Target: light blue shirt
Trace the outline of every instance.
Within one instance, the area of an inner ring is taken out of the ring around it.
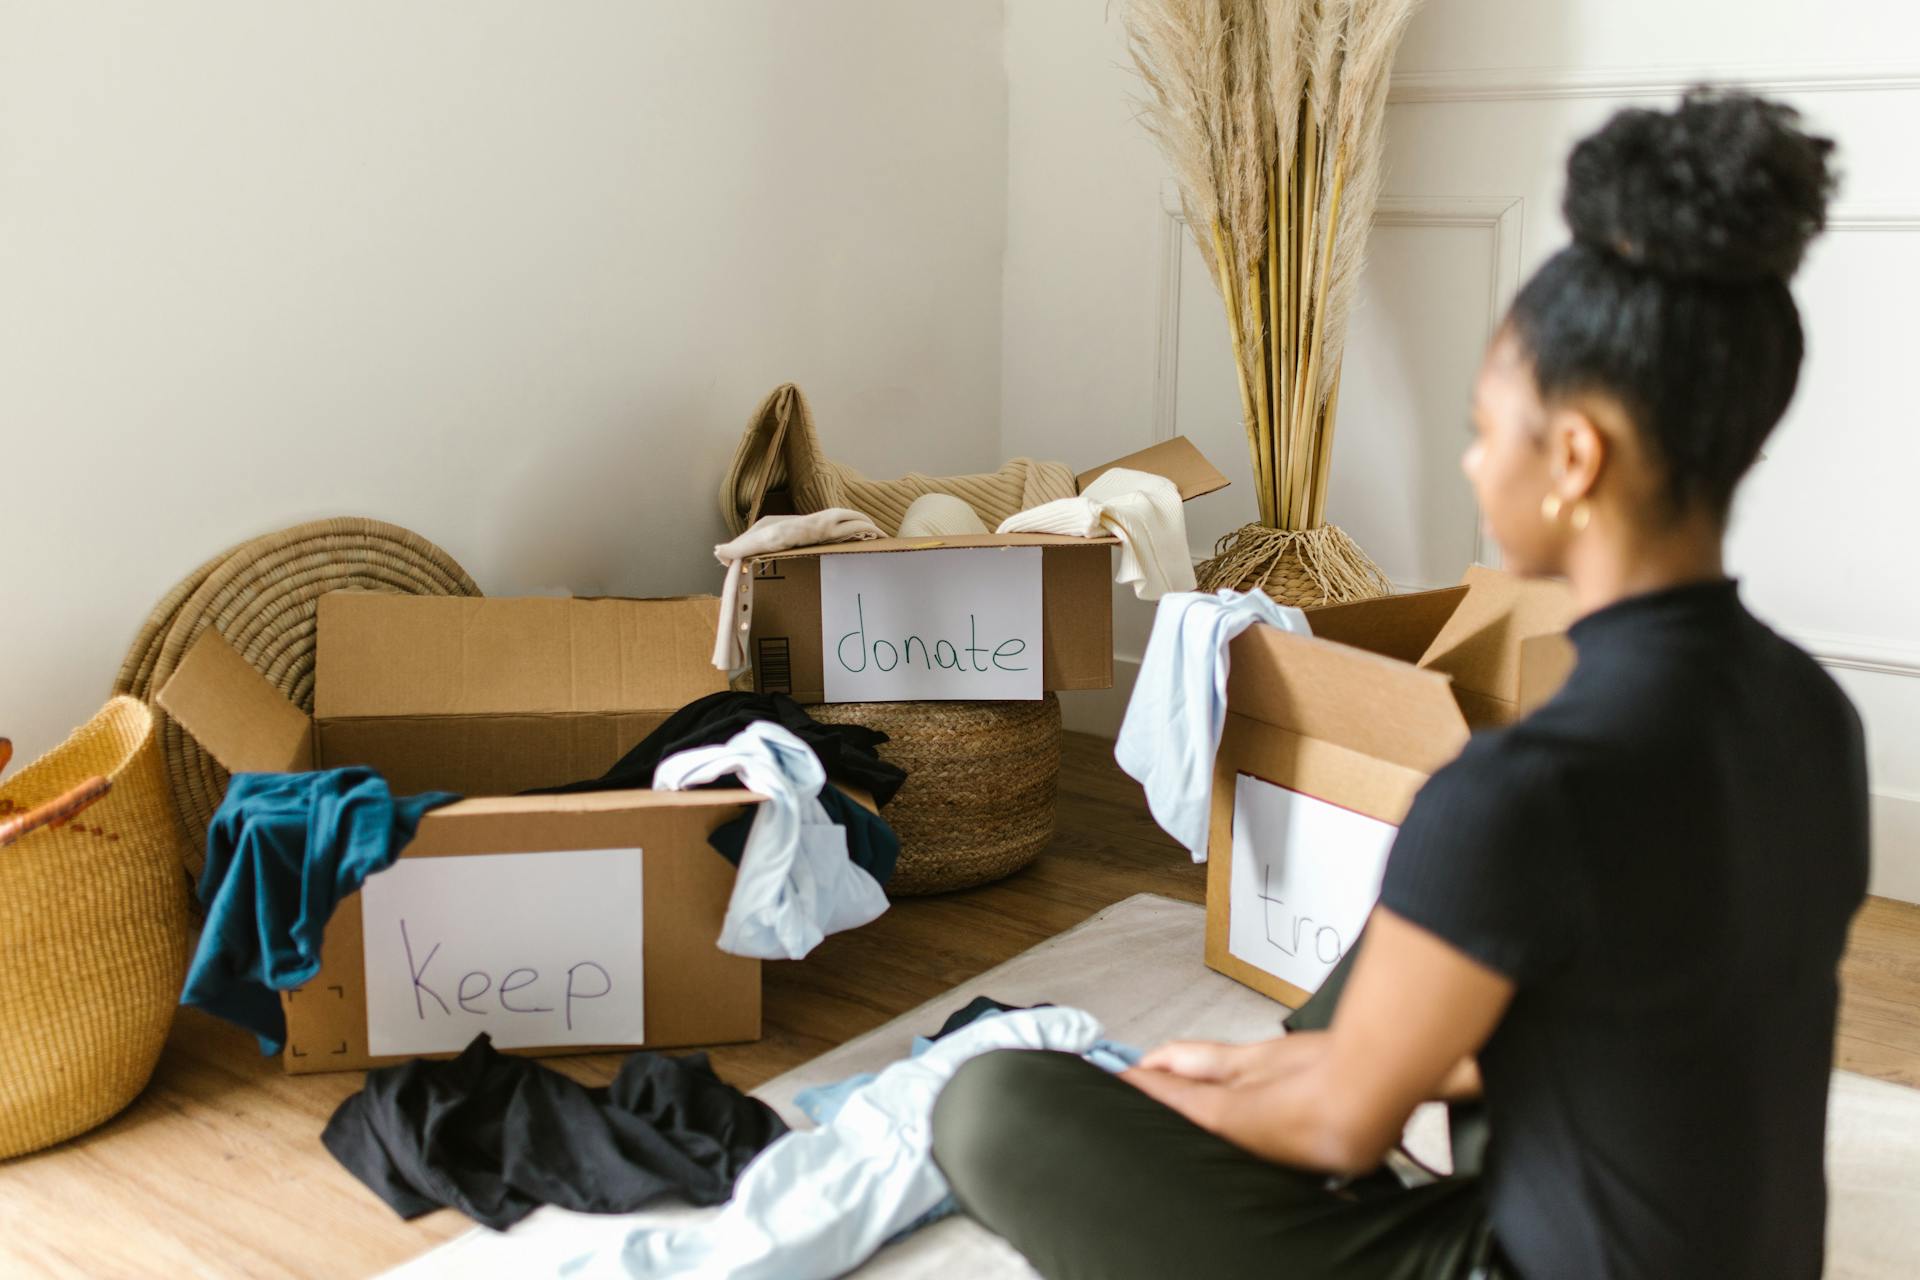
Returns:
[[[1004,1048],[1049,1050],[1086,1055],[1101,1041],[1101,1025],[1089,1014],[1070,1007],[1042,1007],[983,1017],[933,1043],[917,1056],[894,1063],[843,1098],[831,1122],[813,1130],[790,1132],[767,1148],[739,1175],[732,1199],[720,1212],[685,1227],[633,1231],[621,1246],[568,1261],[559,1272],[576,1280],[662,1280],[666,1277],[741,1280],[827,1280],[850,1272],[891,1238],[930,1214],[950,1193],[932,1155],[931,1113],[938,1094],[963,1061]]]
[[[831,1124],[849,1097],[878,1078],[875,1072],[863,1072],[839,1081],[802,1090],[794,1096],[794,1104],[817,1125]],[[1089,1062],[1112,1074],[1117,1074],[1137,1066],[1142,1056],[1142,1050],[1125,1043],[1101,1039],[1082,1055]],[[958,1211],[957,1201],[950,1193],[925,1214],[910,1223],[889,1240],[899,1239]],[[915,1037],[909,1056],[917,1058],[937,1042],[927,1037]],[[996,1017],[1004,1014],[988,1013],[983,1017]]]
[[[654,790],[684,790],[731,775],[766,801],[755,809],[717,946],[730,954],[770,959],[801,959],[827,935],[868,923],[886,911],[889,902],[879,882],[849,858],[845,829],[834,823],[819,800],[827,776],[813,749],[792,732],[770,721],[756,721],[724,743],[687,749],[661,761],[654,772]]]
[[[1123,770],[1143,785],[1153,819],[1200,862],[1206,861],[1213,769],[1226,713],[1230,642],[1254,623],[1266,623],[1294,633],[1311,634],[1302,611],[1275,603],[1261,591],[1240,592],[1224,589],[1212,594],[1193,592],[1170,594],[1162,598],[1116,743],[1115,759]]]

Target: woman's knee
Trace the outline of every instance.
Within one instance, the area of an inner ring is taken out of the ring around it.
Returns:
[[[1012,1167],[1029,1171],[1036,1153],[1035,1130],[1059,1119],[1056,1103],[1059,1081],[1088,1067],[1072,1055],[1028,1050],[998,1050],[964,1062],[938,1095],[932,1118],[934,1159],[965,1203],[971,1190],[1005,1183]]]

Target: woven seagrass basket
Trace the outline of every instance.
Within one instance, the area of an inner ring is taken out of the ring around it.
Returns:
[[[882,813],[901,840],[901,855],[887,892],[892,896],[911,896],[966,888],[1004,877],[1027,865],[1043,851],[1053,835],[1061,745],[1059,701],[1050,693],[1041,701],[946,701],[824,704],[806,709],[817,720],[828,723],[859,723],[890,735],[880,754],[907,771],[907,780]]]
[[[154,717],[138,699],[118,696],[52,752],[0,784],[0,817],[30,814],[90,779],[106,778],[110,789],[63,825],[38,827],[0,849],[0,1053],[0,1159],[36,1150],[99,1125],[133,1101],[152,1075],[168,1032],[187,965],[187,884]]]

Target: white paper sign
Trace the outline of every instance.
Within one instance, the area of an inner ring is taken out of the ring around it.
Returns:
[[[821,557],[822,655],[825,699],[830,702],[963,699],[1028,700],[1042,698],[1041,547],[1018,547],[827,555]]]
[[[1236,777],[1229,912],[1229,953],[1311,993],[1356,940],[1378,896],[1396,827],[1317,798],[1242,774]]]
[[[361,890],[370,1053],[377,1055],[405,1055],[462,1049],[483,1030],[499,1048],[643,1043],[642,853],[629,849],[404,858],[367,880]]]

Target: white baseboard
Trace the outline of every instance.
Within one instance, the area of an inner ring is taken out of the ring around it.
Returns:
[[[1116,738],[1138,671],[1140,660],[1116,655],[1113,660],[1113,684],[1109,689],[1061,693],[1060,697],[1063,726],[1066,730],[1090,734],[1110,739]]]
[[[1873,895],[1920,903],[1920,795],[1878,791],[1872,795],[1873,859],[1869,890]],[[1068,730],[1115,738],[1140,665],[1137,658],[1114,656],[1114,685],[1107,690],[1074,692],[1061,695],[1063,723]]]
[[[1920,796],[1877,792],[1872,795],[1873,861],[1868,892],[1879,896],[1920,903]]]

